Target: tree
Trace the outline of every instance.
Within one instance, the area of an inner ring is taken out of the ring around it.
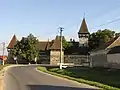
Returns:
[[[37,48],[38,40],[35,38],[37,37],[35,37],[31,34],[29,34],[28,37],[25,38],[24,36],[19,42],[18,40],[12,51],[13,58],[14,57],[18,57],[22,59],[27,60],[27,62],[30,62],[34,60],[36,56],[37,58],[39,54],[39,50],[37,50]]]
[[[30,61],[35,59],[35,57],[38,57],[39,51],[38,52],[36,45],[37,47],[38,41],[36,38],[36,36],[35,38],[32,34],[28,34],[30,35],[27,37],[28,46],[27,44],[26,56]]]
[[[89,45],[91,49],[98,48],[96,47],[100,46],[100,44],[105,43],[109,41],[113,38],[114,38],[115,34],[115,31],[109,30],[110,29],[106,29],[102,30],[98,30],[98,31],[91,34],[90,37],[89,41]]]
[[[115,33],[116,38],[117,37],[120,36],[120,33]]]
[[[67,42],[64,38],[63,40],[63,47],[65,50],[69,48],[70,46],[71,48],[72,43],[71,42]]]
[[[11,53],[13,58],[18,57],[20,54],[20,44],[21,46],[20,41],[16,41],[18,42],[15,44],[14,48],[10,50],[10,54]]]

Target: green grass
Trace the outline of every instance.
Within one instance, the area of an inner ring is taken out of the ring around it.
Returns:
[[[104,89],[105,90],[120,90],[119,87],[120,89],[120,71],[118,70],[110,70],[102,68],[93,68],[81,67],[77,68],[79,67],[74,68],[76,67],[72,68],[68,68],[60,70],[59,68],[42,67],[38,67],[38,69],[44,72],[45,72],[55,75],[67,78],[73,80],[77,81],[81,83],[85,83],[90,85],[99,87]]]

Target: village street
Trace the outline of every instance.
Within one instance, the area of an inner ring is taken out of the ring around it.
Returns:
[[[94,87],[87,85],[83,84],[79,84],[79,83],[73,81],[67,80],[60,78],[56,77],[40,72],[37,71],[36,68],[38,65],[32,65],[28,66],[21,66],[13,67],[7,70],[5,73],[4,81],[5,85],[5,90],[97,90],[92,88],[94,88]]]

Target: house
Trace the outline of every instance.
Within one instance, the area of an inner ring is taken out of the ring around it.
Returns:
[[[119,70],[120,66],[120,36],[118,37],[116,37],[109,41],[110,42],[105,43],[98,48],[92,51],[91,52],[91,66],[94,67],[103,67],[114,68],[118,68]]]
[[[11,40],[8,45],[7,49],[8,53],[8,62],[13,63],[15,63],[14,59],[11,54],[11,50],[15,47],[14,46],[17,42],[16,34],[15,36],[14,34]]]
[[[42,42],[40,41],[38,45],[38,49],[40,50],[40,61],[43,61],[40,63],[48,63],[52,65],[58,65],[56,64],[60,63],[60,36],[56,36],[56,38],[54,40],[50,41],[49,40],[47,41]],[[64,60],[64,48],[62,51],[62,56]]]

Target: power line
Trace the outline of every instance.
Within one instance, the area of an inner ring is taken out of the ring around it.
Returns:
[[[111,24],[112,23],[116,22],[120,20],[120,18],[113,20],[103,24],[100,24],[100,25],[93,28],[93,29],[99,27]]]
[[[118,19],[116,19],[111,21],[104,24],[99,25],[98,27],[110,24],[116,22],[120,20],[120,18]]]

